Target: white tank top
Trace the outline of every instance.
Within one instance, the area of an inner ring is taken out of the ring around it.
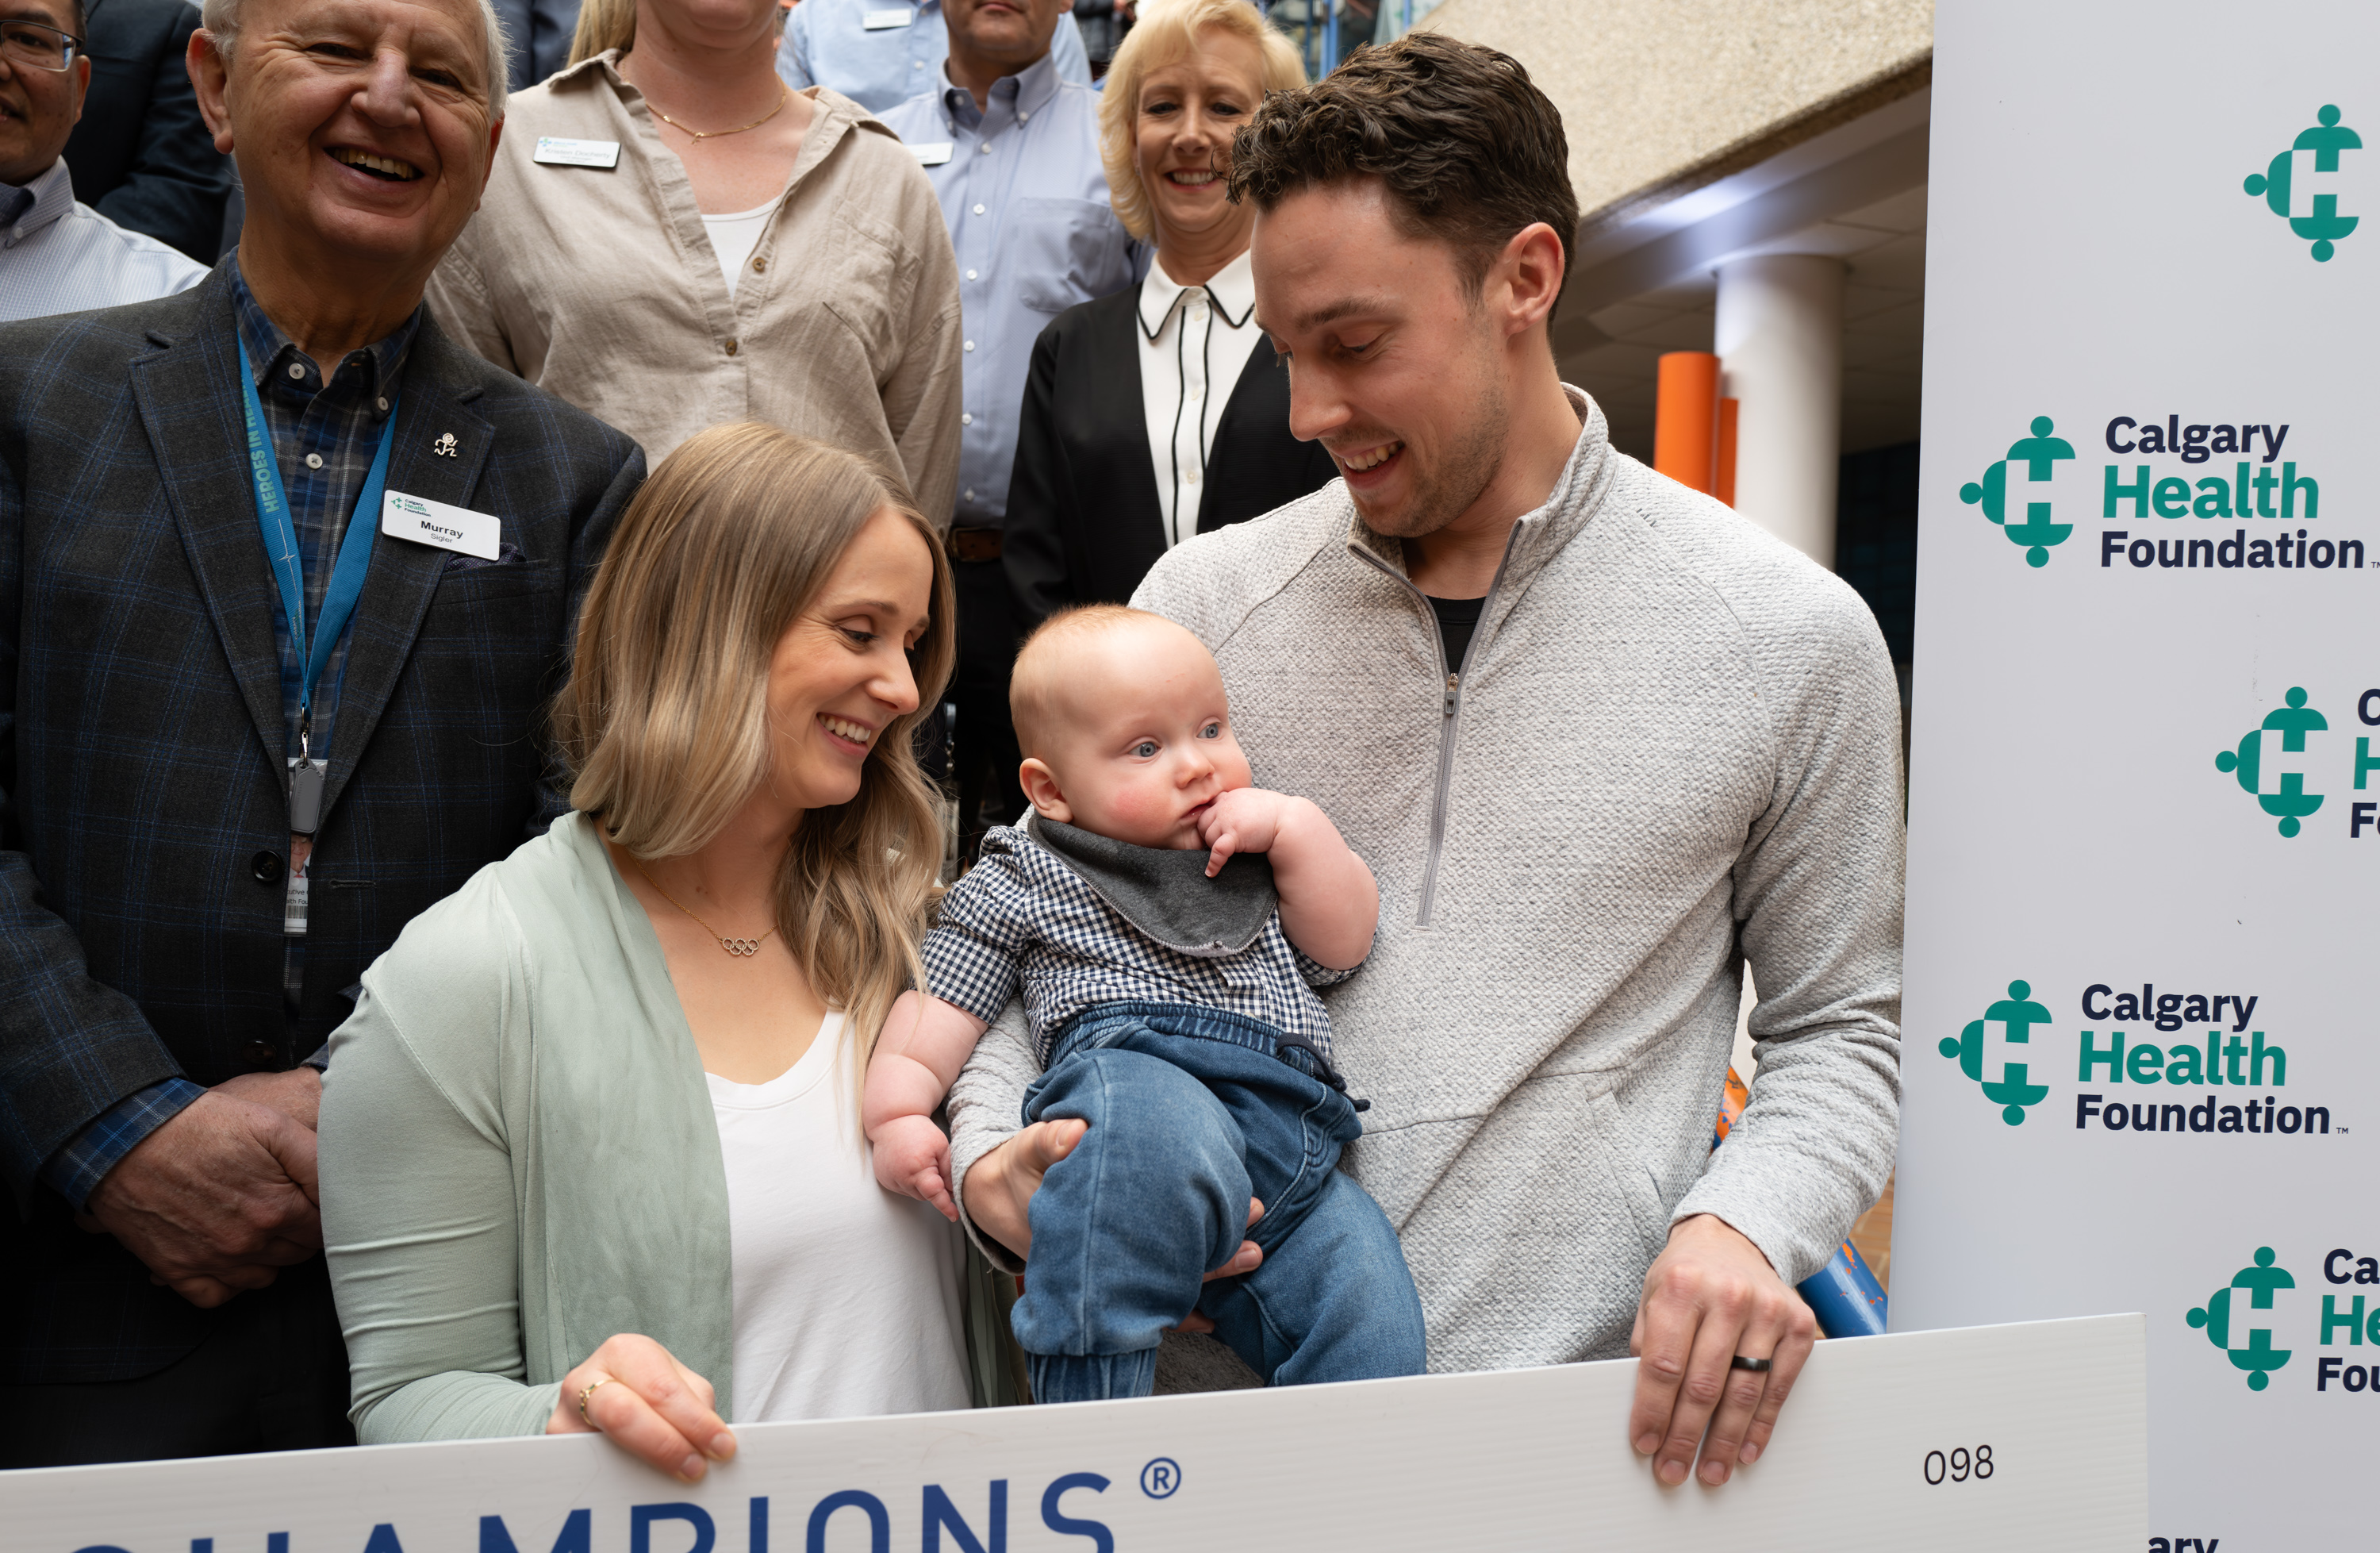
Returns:
[[[731,301],[736,293],[741,275],[778,206],[778,198],[772,198],[767,204],[741,213],[702,215],[708,237],[719,259]]]
[[[729,1194],[733,1277],[733,1422],[752,1423],[963,1409],[969,1404],[958,1278],[959,1231],[927,1204],[884,1192],[876,1183],[867,1143],[858,1130],[851,1065],[841,1013],[829,1014],[807,1053],[787,1071],[766,1083],[744,1085],[706,1073],[719,1131]]]

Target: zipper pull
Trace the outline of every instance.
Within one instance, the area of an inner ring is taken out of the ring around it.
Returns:
[[[1450,673],[1446,676],[1444,711],[1446,716],[1451,716],[1454,713],[1459,685],[1459,674]]]

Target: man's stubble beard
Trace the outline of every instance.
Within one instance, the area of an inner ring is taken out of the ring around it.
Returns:
[[[1375,512],[1356,499],[1358,515],[1368,529],[1383,537],[1405,540],[1426,537],[1451,525],[1476,502],[1500,470],[1508,414],[1508,399],[1500,375],[1491,370],[1478,374],[1476,389],[1450,397],[1450,402],[1475,407],[1445,447],[1442,463],[1434,468],[1415,460],[1411,495],[1398,511]],[[1408,457],[1416,451],[1408,444]]]

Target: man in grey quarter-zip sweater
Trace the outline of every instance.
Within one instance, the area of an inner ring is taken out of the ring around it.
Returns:
[[[1350,1088],[1373,1103],[1344,1165],[1396,1224],[1426,1308],[1433,1370],[1512,1367],[1644,1353],[1630,1437],[1664,1482],[1720,1482],[1762,1449],[1814,1332],[1792,1284],[1818,1269],[1884,1184],[1896,1145],[1902,839],[1897,692],[1876,625],[1848,586],[1731,512],[1613,450],[1594,402],[1559,382],[1546,332],[1576,224],[1559,117],[1514,61],[1427,32],[1360,55],[1322,83],[1269,99],[1234,147],[1233,190],[1255,200],[1258,318],[1290,360],[1293,431],[1330,449],[1343,479],[1262,519],[1188,542],[1160,561],[1134,601],[1189,626],[1217,655],[1258,782],[1317,801],[1380,880],[1380,929],[1370,961],[1327,997]],[[1081,1124],[1016,1125],[1033,1059],[1014,1017],[989,1032],[950,1100],[960,1199],[980,1244],[1008,1266],[1031,1237],[1023,1206]],[[1709,1145],[1746,962],[1764,995],[1751,1020],[1760,1064],[1750,1104],[1722,1151]]]

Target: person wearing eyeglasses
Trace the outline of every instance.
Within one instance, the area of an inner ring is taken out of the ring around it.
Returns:
[[[237,157],[247,198],[237,248],[187,292],[102,311],[0,324],[0,1469],[351,1444],[349,1370],[322,1247],[316,1130],[328,1035],[352,1013],[361,975],[414,918],[567,813],[543,732],[596,560],[646,470],[631,439],[465,349],[423,297],[426,279],[481,200],[507,112],[503,33],[488,0],[209,0],[185,61],[216,151]]]
[[[71,174],[61,153],[82,111],[91,74],[82,0],[0,0],[0,321],[30,318],[153,300],[190,288],[207,275],[205,267],[152,238],[119,226],[75,198]]]

